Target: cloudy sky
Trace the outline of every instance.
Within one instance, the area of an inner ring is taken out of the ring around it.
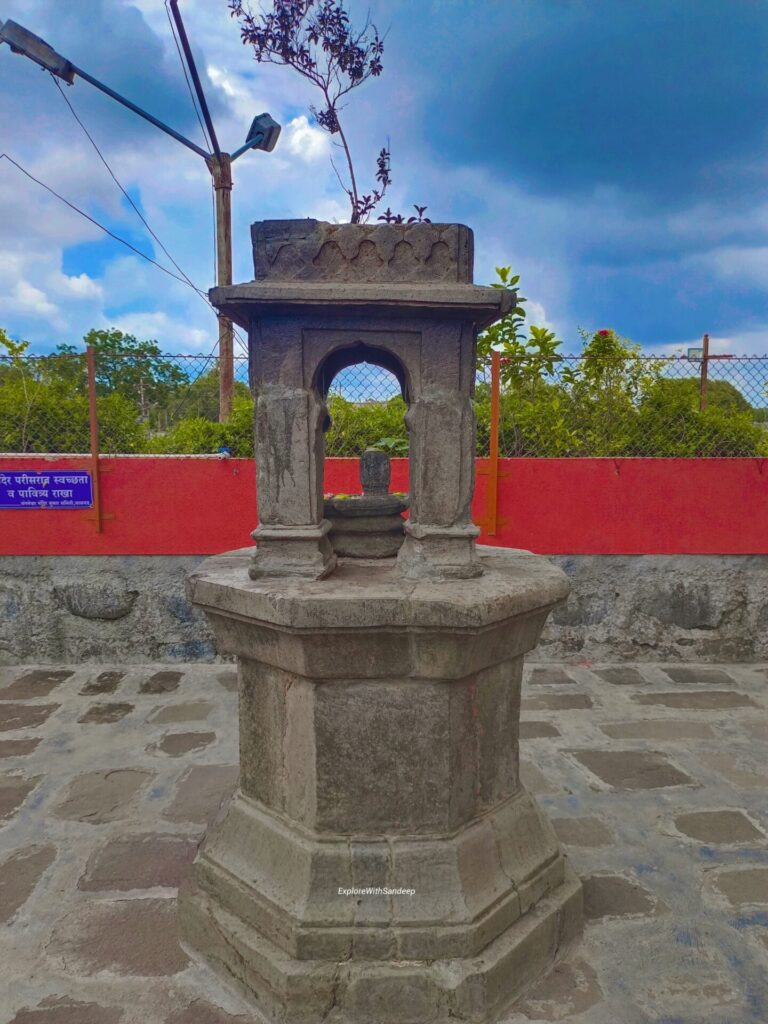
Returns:
[[[351,0],[353,21],[369,14],[386,36],[383,74],[352,94],[344,119],[362,179],[372,180],[377,151],[390,138],[393,174],[391,207],[407,213],[412,203],[426,204],[432,220],[467,222],[476,233],[475,281],[489,283],[498,264],[511,264],[520,275],[532,321],[554,327],[568,352],[580,350],[579,328],[611,327],[650,350],[676,351],[709,332],[715,352],[768,354],[768,4],[763,0],[362,0]],[[167,351],[210,352],[216,341],[215,320],[200,296],[120,245],[24,176],[6,160],[0,160],[0,326],[42,353],[61,341],[77,343],[89,328],[114,326],[157,341]],[[248,225],[255,219],[311,216],[331,220],[348,220],[346,201],[329,163],[330,139],[314,125],[307,106],[316,100],[310,86],[288,69],[255,64],[222,0],[181,0],[222,147],[236,149],[255,114],[268,109],[285,127],[273,154],[248,153],[235,164],[234,218],[235,280],[251,279]],[[39,34],[70,60],[202,144],[162,0],[1,0],[0,13]],[[65,93],[157,236],[196,285],[206,289],[214,282],[211,183],[203,160],[79,80]],[[47,74],[3,45],[0,49],[0,151],[133,245],[173,269],[119,191]]]

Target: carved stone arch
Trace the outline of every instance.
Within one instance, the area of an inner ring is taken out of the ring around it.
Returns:
[[[407,368],[399,356],[384,346],[370,344],[360,340],[350,344],[341,344],[326,355],[318,366],[313,379],[313,386],[325,401],[332,381],[339,373],[351,366],[363,363],[369,363],[391,372],[398,382],[404,402],[409,405],[411,400],[412,388]]]

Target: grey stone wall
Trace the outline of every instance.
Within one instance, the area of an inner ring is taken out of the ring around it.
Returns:
[[[571,579],[572,593],[567,603],[553,612],[532,661],[768,661],[768,555],[746,556],[559,556],[552,559]],[[189,605],[184,594],[184,577],[202,560],[195,556],[0,556],[0,664],[75,662],[117,662],[126,663],[212,661],[216,658],[213,638],[202,615]]]

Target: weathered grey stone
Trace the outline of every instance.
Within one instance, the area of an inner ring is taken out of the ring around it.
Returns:
[[[72,583],[54,588],[54,596],[71,614],[81,618],[99,620],[117,620],[129,615],[138,596],[138,591],[128,589],[123,586],[106,584],[96,585],[85,583]]]
[[[692,784],[693,780],[670,762],[664,753],[651,751],[620,751],[580,750],[572,752],[575,759],[587,768],[595,775],[616,789],[625,790],[649,789]]]
[[[82,1002],[66,996],[51,996],[46,998],[34,1008],[25,1007],[17,1012],[10,1024],[118,1024],[124,1018],[123,1010],[117,1007],[104,1006],[94,1002]]]
[[[410,516],[397,560],[401,573],[408,578],[473,578],[483,570],[474,550],[478,531],[471,523],[471,501],[474,479],[475,420],[473,406],[475,332],[512,308],[514,293],[471,285],[471,259],[459,273],[460,253],[471,251],[472,232],[460,225],[333,225],[315,222],[267,222],[253,225],[256,282],[211,290],[211,301],[220,311],[248,328],[254,391],[259,525],[253,535],[258,544],[250,572],[252,578],[293,575],[320,580],[335,570],[334,556],[323,511],[323,430],[327,422],[326,396],[334,375],[347,366],[365,360],[393,371],[409,404],[406,420],[410,438]],[[443,281],[438,287],[421,281]]]
[[[551,723],[542,721],[534,721],[522,720],[519,726],[519,735],[521,739],[548,738],[559,737],[561,734],[557,727]]]
[[[37,669],[25,673],[8,686],[0,689],[0,701],[11,700],[25,700],[49,696],[52,691],[64,681],[73,675],[72,671],[66,670]]]
[[[681,719],[658,719],[611,723],[600,723],[598,727],[606,735],[615,739],[648,739],[677,740],[695,738],[707,738],[714,735],[710,726],[703,722],[697,722]]]
[[[158,751],[173,757],[182,756],[190,752],[203,749],[215,741],[217,735],[212,732],[190,732],[186,733],[168,733],[158,743],[149,745],[146,750],[153,753]]]
[[[109,694],[114,693],[125,675],[123,671],[105,671],[98,674],[95,678],[89,679],[79,691],[81,695]]]
[[[473,234],[464,225],[423,223],[403,224],[331,224],[311,219],[300,220],[270,220],[253,223],[251,230],[255,276],[257,280],[359,282],[409,282],[418,281],[441,282],[471,282],[473,270]]]
[[[694,668],[687,666],[673,666],[664,668],[665,673],[675,682],[687,685],[697,683],[713,687],[734,686],[735,682],[733,676],[721,669],[698,666]]]
[[[630,667],[615,667],[595,671],[600,678],[613,685],[626,686],[648,686],[648,681],[638,669]]]
[[[191,593],[214,624],[222,651],[240,656],[240,789],[202,846],[192,879],[181,892],[182,931],[188,943],[228,969],[276,1020],[308,1021],[325,1012],[334,990],[343,1022],[387,1011],[393,1023],[450,1007],[457,1019],[470,1019],[475,998],[486,1017],[500,1008],[553,958],[558,943],[579,929],[578,884],[569,881],[555,835],[519,782],[516,742],[523,652],[533,646],[547,609],[564,595],[563,579],[545,561],[524,553],[483,549],[484,574],[456,588],[443,582],[405,582],[394,566],[346,562],[324,582],[247,577],[248,550],[210,559],[191,580]],[[410,897],[339,897],[356,885],[414,889]],[[441,970],[424,965],[446,961],[466,976],[457,991]],[[301,980],[311,968],[312,989]],[[338,962],[347,963],[341,985]],[[482,966],[471,965],[482,951]]]
[[[4,924],[11,920],[29,897],[43,874],[54,861],[57,849],[51,845],[27,847],[14,853],[0,864],[0,923]]]
[[[362,516],[349,514],[351,510],[345,507],[367,499],[331,499],[326,502],[326,519],[332,524],[329,536],[335,554],[339,557],[368,558],[390,558],[397,554],[404,540],[404,521],[400,513],[405,504],[392,496],[398,507],[388,514],[376,514],[375,506],[371,515]]]
[[[171,614],[166,603],[166,598],[184,600],[184,575],[201,560],[196,556],[21,556],[0,558],[0,574],[16,588],[23,597],[13,618],[0,617],[0,665],[48,663],[71,664],[102,663],[120,665],[214,660],[215,655],[211,634],[202,616],[191,622],[186,622]],[[57,588],[85,584],[98,589],[104,587],[127,588],[138,593],[130,615],[118,619],[89,619],[73,615],[55,595]]]
[[[177,888],[187,875],[197,849],[197,842],[181,836],[154,834],[135,835],[110,841],[90,856],[85,872],[78,882],[78,889],[85,891],[124,891],[162,887]]]
[[[360,480],[364,495],[370,496],[387,495],[389,491],[391,472],[390,460],[385,452],[373,449],[367,449],[360,458]]]
[[[385,558],[397,556],[404,539],[404,523],[401,513],[408,507],[408,502],[388,492],[390,477],[390,461],[385,452],[369,449],[360,458],[360,479],[363,495],[337,496],[327,499],[324,504],[324,516],[331,524],[330,538],[335,554],[340,557]]]
[[[570,684],[574,684],[575,680],[562,667],[555,667],[544,666],[532,668],[526,681],[528,685],[549,684],[555,685]]]
[[[0,741],[0,759],[25,756],[33,752],[41,741],[39,737],[35,738],[12,740],[4,740]]]
[[[14,816],[29,795],[40,781],[40,777],[29,778],[22,775],[0,775],[0,823]]]
[[[471,232],[457,225],[336,226],[309,221],[259,223],[253,229],[256,272],[268,280],[211,291],[219,312],[248,327],[254,391],[259,517],[256,554],[242,549],[208,560],[188,581],[189,600],[208,615],[220,652],[239,658],[241,783],[226,811],[207,835],[179,903],[184,939],[253,996],[262,1012],[279,1024],[318,1024],[332,1016],[336,1024],[414,1024],[438,1020],[490,1021],[551,963],[559,947],[581,928],[580,884],[568,871],[554,833],[519,780],[518,731],[523,656],[536,644],[547,615],[569,592],[562,573],[529,553],[475,548],[479,529],[471,522],[475,432],[473,403],[476,333],[512,307],[512,293],[474,287],[471,281]],[[328,388],[338,371],[363,360],[394,372],[408,405],[410,512],[400,549],[383,549],[405,505],[387,493],[388,460],[369,452],[362,469],[363,496],[323,502],[323,446]],[[332,515],[340,525],[333,549],[328,541]]]
[[[193,701],[176,704],[172,704],[155,708],[147,718],[148,722],[160,724],[172,724],[205,721],[210,715],[214,707],[207,701]]]
[[[527,1018],[536,1021],[567,1021],[585,1012],[602,1000],[603,994],[595,972],[591,965],[580,958],[556,964],[526,996],[516,1009]]]
[[[158,694],[172,692],[178,689],[180,681],[183,676],[183,672],[177,671],[161,671],[153,674],[140,685],[139,692],[143,694]]]
[[[183,672],[156,672],[149,678],[144,680],[138,688],[138,693],[170,693],[178,689],[178,685],[183,675]]]
[[[230,692],[238,692],[238,676],[236,671],[227,671],[219,674],[218,679],[219,684],[226,690]]]
[[[588,660],[595,662],[768,662],[768,629],[759,624],[759,609],[768,606],[768,556],[646,556],[557,556],[550,561],[565,568],[574,591],[603,592],[608,596],[609,613],[600,623],[560,626],[548,619],[534,655],[537,662]],[[212,633],[203,615],[189,622],[169,613],[168,599],[184,600],[184,577],[202,561],[198,556],[140,556],[119,559],[120,577],[140,595],[130,616],[120,620],[88,620],[74,617],[52,600],[52,586],[82,579],[110,579],[115,573],[113,556],[0,556],[0,574],[24,595],[14,619],[0,617],[0,666],[41,661],[57,664],[97,662],[135,664],[154,662],[213,661],[216,657]],[[714,630],[684,629],[653,618],[646,597],[670,578],[707,581],[712,597],[725,612]],[[628,684],[647,687],[648,682],[642,671]]]
[[[752,905],[765,906],[768,902],[768,867],[755,867],[720,871],[714,878],[714,885],[734,907],[740,907]]]
[[[118,820],[126,815],[132,803],[154,775],[151,771],[140,769],[118,769],[110,771],[94,771],[76,777],[68,786],[52,812],[61,818],[96,824]]]
[[[252,1018],[241,1015],[234,1016],[202,1000],[195,1000],[190,1006],[172,1014],[167,1019],[165,1024],[252,1024]]]
[[[187,958],[179,945],[175,909],[172,902],[164,899],[135,899],[116,902],[90,902],[71,912],[57,926],[47,947],[47,955],[66,964],[68,970],[86,974],[107,970],[119,975],[154,977],[176,974],[187,966]]]
[[[622,917],[653,914],[665,909],[647,890],[632,880],[620,875],[596,874],[584,880],[584,914],[587,919],[592,920],[609,917]]]
[[[227,765],[212,765],[210,766],[193,766],[182,775],[174,797],[164,814],[167,819],[173,821],[199,823],[210,823],[216,818],[223,804],[229,800],[238,778],[239,768]]]
[[[113,723],[123,718],[134,709],[134,705],[127,703],[107,703],[93,705],[78,719],[78,723],[88,724],[91,723]]]
[[[11,731],[21,729],[37,727],[45,722],[51,714],[59,708],[59,704],[9,704],[0,704],[0,731]]]
[[[552,823],[560,840],[566,844],[582,847],[600,847],[611,845],[614,840],[613,835],[599,818],[593,817],[584,817],[582,818],[566,818],[554,819]]]
[[[592,699],[587,694],[577,693],[546,693],[524,698],[522,702],[522,708],[527,711],[532,710],[587,710],[593,707]]]
[[[768,785],[768,775],[763,772],[753,770],[754,760],[750,760],[749,756],[736,752],[715,750],[699,752],[699,757],[702,762],[712,768],[735,785],[747,790],[753,789],[760,790],[765,790]],[[760,768],[764,767],[764,763],[759,763]]]
[[[711,810],[694,812],[678,815],[674,820],[675,827],[685,835],[699,842],[718,844],[733,844],[763,842],[767,838],[764,832],[758,829],[741,810]]]
[[[768,632],[759,623],[760,608],[768,605],[768,556],[671,556],[563,556],[552,559],[568,574],[574,594],[605,598],[608,613],[599,622],[557,623],[550,620],[544,630],[536,656],[539,661],[572,660],[577,653],[596,662],[641,661],[673,662],[756,661],[768,659]]]
[[[744,707],[758,707],[755,701],[743,693],[725,690],[699,690],[689,691],[658,692],[632,695],[632,699],[642,705],[661,705],[672,708],[698,710],[713,710],[730,709]]]

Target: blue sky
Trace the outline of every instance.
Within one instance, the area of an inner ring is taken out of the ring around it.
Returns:
[[[386,36],[383,75],[352,94],[344,118],[363,180],[372,179],[377,150],[390,138],[393,173],[391,206],[407,213],[412,203],[426,204],[432,220],[467,222],[476,235],[476,282],[489,282],[497,264],[511,264],[521,276],[531,320],[555,328],[568,352],[580,349],[578,328],[612,327],[649,350],[678,351],[709,332],[714,352],[768,354],[768,4],[759,0],[351,0],[353,20],[369,14]],[[44,352],[60,341],[77,343],[88,328],[114,326],[157,340],[166,351],[211,351],[217,338],[214,317],[196,294],[112,241],[0,160],[0,326]],[[235,165],[234,226],[236,280],[251,279],[248,224],[264,217],[347,218],[346,205],[329,162],[329,140],[308,117],[312,88],[287,69],[256,65],[222,0],[181,0],[223,146],[237,148],[254,114],[268,109],[285,127],[273,154],[249,153]],[[196,140],[201,141],[161,0],[3,0],[0,15],[19,21],[75,62]],[[189,276],[203,289],[214,283],[210,181],[202,160],[79,81],[66,93],[148,222]],[[166,261],[110,178],[47,75],[3,46],[0,51],[0,150],[159,262]]]

